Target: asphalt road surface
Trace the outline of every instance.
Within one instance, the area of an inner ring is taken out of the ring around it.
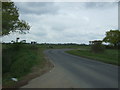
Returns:
[[[39,77],[32,80],[26,85],[21,88],[118,88],[118,66],[108,64],[97,61],[84,58],[68,54],[63,51],[69,50],[67,49],[50,49],[52,50],[47,50],[44,52],[55,66],[51,71]]]

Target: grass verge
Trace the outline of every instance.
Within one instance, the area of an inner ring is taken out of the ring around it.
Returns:
[[[120,63],[118,64],[118,56],[120,56],[118,52],[120,51],[120,50],[108,49],[104,50],[106,51],[102,53],[94,53],[89,50],[85,50],[81,49],[83,50],[74,50],[66,51],[67,53],[79,56],[87,58],[94,60],[96,60],[111,64],[118,65],[120,65]]]
[[[45,49],[46,48],[42,48],[38,45],[19,44],[5,44],[4,46],[3,44],[2,53],[2,68],[3,66],[2,74],[3,72],[2,83],[3,87],[17,87],[26,83],[27,83],[27,81],[39,75],[40,75],[48,70],[49,66],[50,62],[48,62],[45,58],[45,54],[44,56],[43,52]],[[13,78],[13,77],[18,79],[18,82],[15,82],[10,79]],[[47,68],[44,67],[46,66]]]

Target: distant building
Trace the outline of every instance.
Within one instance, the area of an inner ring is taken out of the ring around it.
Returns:
[[[31,41],[31,44],[37,44],[37,42],[33,41]]]

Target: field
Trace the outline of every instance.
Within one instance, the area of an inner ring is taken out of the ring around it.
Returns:
[[[66,51],[67,53],[79,56],[92,59],[93,60],[97,60],[107,63],[111,64],[118,65],[118,57],[120,56],[120,52],[119,54],[120,50],[112,49],[107,49],[102,53],[95,53],[90,51],[90,49],[75,49],[77,50]]]

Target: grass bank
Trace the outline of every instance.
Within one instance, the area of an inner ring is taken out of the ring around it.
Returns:
[[[21,78],[31,72],[32,68],[35,66],[39,66],[39,68],[43,68],[46,62],[45,55],[44,56],[43,51],[46,49],[42,47],[41,47],[38,45],[18,44],[3,44],[2,53],[2,67],[3,71],[2,69],[3,76],[2,80],[3,88],[4,86],[6,87],[10,87],[14,85],[16,83],[14,82],[10,79],[14,77],[16,78],[20,81],[21,80],[23,79]]]
[[[118,65],[118,56],[120,56],[120,53],[117,52],[120,52],[120,50],[110,49],[106,49],[105,52],[101,53],[94,53],[89,50],[90,49],[84,49],[86,50],[82,49],[77,50],[79,49],[75,50],[66,51],[67,53],[79,56],[92,59],[95,60],[101,61],[107,63],[111,64]]]
[[[24,79],[28,80],[26,79],[29,79],[25,77],[29,74],[33,76],[29,76],[27,77],[32,77],[32,78],[36,76],[36,75],[40,75],[41,73],[39,74],[35,72],[33,72],[31,71],[33,70],[37,71],[35,70],[37,69],[39,73],[40,72],[44,73],[45,71],[46,70],[41,70],[37,68],[41,68],[46,67],[48,71],[49,67],[53,67],[48,61],[43,53],[44,50],[47,49],[54,49],[71,48],[89,48],[89,46],[72,45],[63,45],[47,44],[40,44],[36,45],[28,44],[22,44],[18,43],[20,44],[2,44],[2,75],[3,73],[2,81],[3,87],[10,87],[15,85],[16,83],[11,80],[12,77],[13,79],[13,77],[18,79],[18,81],[20,81]],[[32,72],[32,74],[30,73]]]

